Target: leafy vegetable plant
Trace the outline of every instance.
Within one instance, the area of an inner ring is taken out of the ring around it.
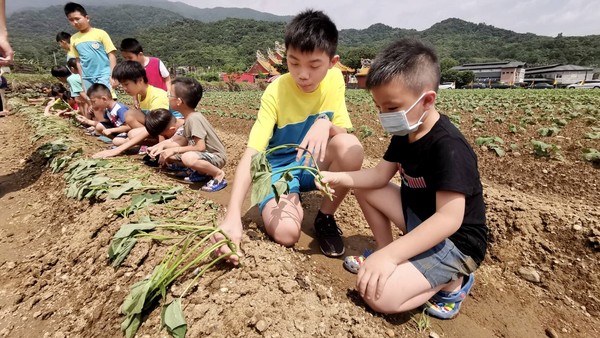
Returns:
[[[300,165],[278,170],[274,172],[267,158],[268,155],[278,150],[289,148],[300,149],[299,145],[295,144],[284,144],[256,154],[252,157],[251,164],[252,183],[251,204],[255,205],[266,198],[270,193],[274,193],[276,202],[279,203],[280,196],[289,193],[289,183],[293,178],[292,171],[297,170],[305,170],[311,174],[319,182],[323,177],[311,152],[304,148],[302,148],[310,158],[315,167]],[[329,189],[329,185],[324,185],[325,193],[327,197],[333,200],[333,196]],[[282,175],[276,182],[272,184],[272,176],[282,173]]]
[[[127,338],[134,337],[142,321],[143,316],[151,311],[158,301],[166,298],[167,289],[176,279],[208,258],[215,250],[223,245],[227,245],[231,251],[211,260],[202,267],[178,299],[164,306],[161,317],[162,324],[173,337],[184,337],[187,330],[187,326],[181,306],[181,299],[203,274],[210,268],[227,257],[236,253],[236,247],[219,228],[208,227],[204,230],[190,234],[170,248],[160,264],[154,268],[152,274],[132,286],[128,295],[121,306],[121,313],[126,316],[121,325],[121,329]],[[219,232],[223,235],[223,239],[215,243],[208,244],[211,237]]]

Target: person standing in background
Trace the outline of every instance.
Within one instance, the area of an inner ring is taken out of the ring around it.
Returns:
[[[0,0],[0,55],[1,53],[0,60],[0,66],[5,65],[12,63],[14,56],[14,52],[8,40],[8,33],[6,23],[5,0]]]

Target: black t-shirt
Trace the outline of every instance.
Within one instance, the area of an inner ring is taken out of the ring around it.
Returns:
[[[403,211],[406,219],[406,211],[409,207],[420,220],[424,221],[433,215],[436,210],[436,191],[450,191],[464,194],[466,202],[464,218],[461,227],[449,238],[461,252],[473,258],[477,264],[481,263],[485,255],[487,244],[487,228],[485,218],[485,209],[480,178],[477,166],[477,159],[473,150],[459,130],[450,122],[447,116],[441,115],[439,119],[428,133],[414,143],[409,143],[408,136],[393,136],[384,157],[386,161],[399,163],[399,168],[402,181],[401,194]]]

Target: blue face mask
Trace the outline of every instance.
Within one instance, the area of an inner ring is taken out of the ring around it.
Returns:
[[[390,134],[400,136],[404,136],[409,134],[415,132],[422,123],[423,118],[427,112],[426,111],[422,114],[417,123],[410,125],[406,116],[409,111],[416,106],[419,101],[424,97],[425,93],[423,93],[406,111],[402,111],[385,113],[379,113],[379,118],[382,125],[385,131]]]

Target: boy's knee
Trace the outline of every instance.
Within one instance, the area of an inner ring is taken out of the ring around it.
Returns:
[[[263,219],[267,232],[272,239],[276,242],[284,246],[288,247],[292,246],[299,241],[301,233],[301,227],[299,223],[297,218],[284,218],[276,217],[275,215],[270,219],[266,218],[263,214]]]
[[[181,155],[181,160],[184,166],[189,167],[191,166],[199,159],[196,153],[194,152],[186,152]]]
[[[294,245],[299,241],[300,237],[300,231],[296,230],[291,227],[285,227],[284,230],[275,231],[271,236],[275,242],[282,245],[286,247],[290,247]]]
[[[334,156],[336,162],[343,166],[345,170],[357,170],[361,168],[364,157],[364,150],[360,142],[356,136],[351,134],[338,134],[332,138],[327,149],[328,153],[331,152],[331,155]]]
[[[362,297],[365,302],[372,310],[378,313],[387,314],[394,314],[399,312],[396,306],[392,306],[393,302],[386,301],[385,299],[381,298],[377,300],[371,299],[367,299],[363,297]]]

